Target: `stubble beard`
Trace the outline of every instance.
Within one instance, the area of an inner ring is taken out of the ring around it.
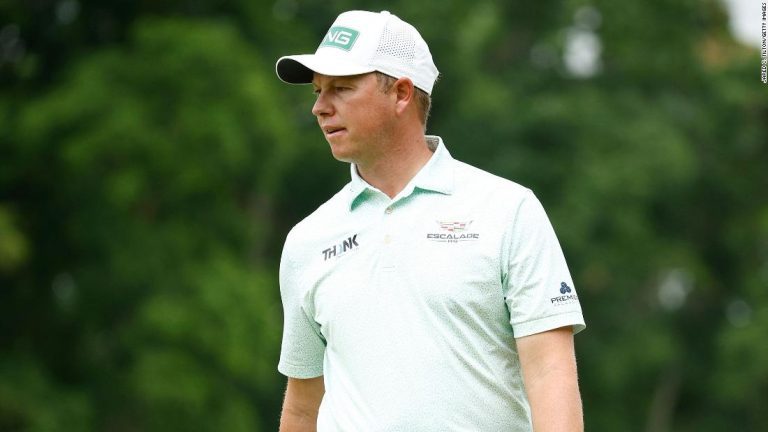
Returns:
[[[385,156],[393,138],[393,127],[387,121],[373,133],[368,133],[364,140],[356,139],[348,135],[344,137],[347,141],[344,144],[351,150],[348,154],[340,153],[334,150],[335,145],[326,139],[330,146],[333,157],[340,162],[352,163],[360,167],[370,166],[382,160]]]

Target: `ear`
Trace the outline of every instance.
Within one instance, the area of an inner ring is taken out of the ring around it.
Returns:
[[[402,115],[415,100],[415,88],[412,81],[408,78],[404,77],[397,80],[392,87],[393,92],[396,98],[396,111],[398,115]]]

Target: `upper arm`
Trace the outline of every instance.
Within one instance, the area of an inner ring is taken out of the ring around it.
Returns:
[[[538,375],[545,374],[549,371],[566,367],[575,373],[575,352],[573,338],[573,330],[570,325],[552,330],[534,334],[516,339],[519,356],[525,379],[536,379]]]
[[[325,391],[324,385],[323,376],[314,378],[302,379],[289,377],[284,401],[280,425],[280,432],[286,432],[315,431],[316,427],[318,410]]]
[[[583,431],[582,411],[578,383],[573,338],[573,328],[568,326],[519,338],[517,344],[525,388],[531,408],[534,431]]]

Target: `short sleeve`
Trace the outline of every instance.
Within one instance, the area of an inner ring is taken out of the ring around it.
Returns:
[[[284,247],[281,259],[279,281],[284,317],[283,335],[278,370],[286,376],[296,378],[313,378],[323,375],[323,361],[325,346],[325,342],[319,330],[319,326],[303,307],[307,288],[302,285],[302,265],[301,254],[295,250],[289,234]]]
[[[527,191],[515,210],[505,235],[502,259],[503,264],[502,277],[505,300],[510,314],[510,323],[517,338],[566,326],[572,326],[574,334],[586,328],[579,300],[561,248],[551,224],[540,202],[531,191]]]

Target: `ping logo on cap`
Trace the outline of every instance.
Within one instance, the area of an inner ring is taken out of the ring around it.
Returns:
[[[326,46],[339,48],[348,51],[350,51],[360,33],[356,30],[344,27],[331,27],[327,34],[321,43],[320,47]]]

